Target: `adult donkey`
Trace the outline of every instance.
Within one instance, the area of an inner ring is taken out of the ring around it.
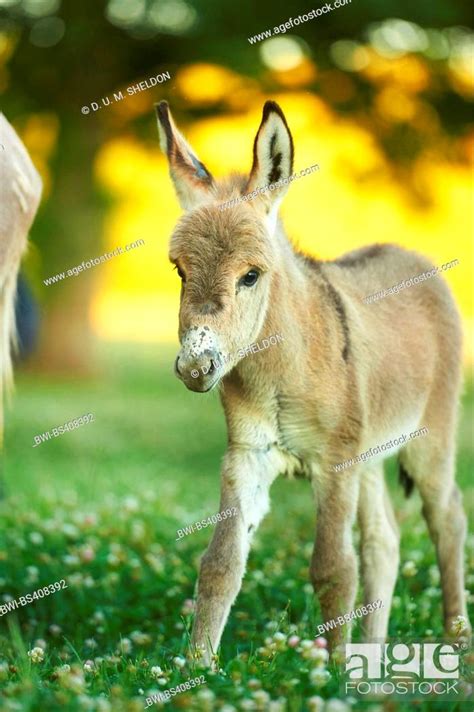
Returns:
[[[446,284],[438,276],[393,298],[365,305],[364,296],[432,268],[423,257],[393,245],[377,245],[354,251],[337,260],[323,263],[294,251],[276,215],[293,169],[293,142],[284,114],[276,103],[268,101],[255,139],[251,173],[216,182],[174,126],[166,101],[157,106],[160,140],[182,208],[186,211],[177,224],[170,242],[170,259],[182,280],[179,326],[181,349],[175,363],[176,374],[192,391],[207,392],[219,384],[227,422],[229,446],[222,466],[220,510],[236,507],[238,515],[219,523],[201,564],[192,642],[208,664],[218,647],[228,614],[240,587],[253,534],[269,509],[269,489],[278,474],[307,476],[313,485],[317,507],[316,537],[310,570],[325,621],[351,612],[357,588],[357,561],[352,542],[352,528],[357,515],[361,532],[361,560],[365,604],[381,599],[384,605],[366,618],[365,633],[368,639],[385,639],[399,558],[399,534],[384,482],[383,459],[397,450],[396,446],[367,461],[336,472],[336,465],[376,445],[424,425],[429,433],[400,447],[401,478],[408,490],[416,483],[441,570],[446,630],[450,631],[454,618],[466,615],[463,585],[463,548],[465,518],[458,489],[454,481],[456,412],[460,385],[461,328],[458,313]],[[283,343],[243,359],[241,347],[277,333],[284,337]],[[279,181],[280,187],[222,211],[222,204]],[[349,638],[349,624],[329,631],[331,648]]]
[[[42,188],[42,182],[21,140],[3,114],[0,112],[0,178],[1,182],[0,199],[0,451],[2,447],[3,431],[3,391],[5,385],[10,385],[12,380],[11,346],[15,339],[15,319],[14,302],[19,268],[22,255],[26,248],[28,234],[39,204]]]

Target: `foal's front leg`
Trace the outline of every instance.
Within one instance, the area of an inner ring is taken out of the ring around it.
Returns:
[[[240,589],[252,536],[269,508],[269,488],[281,468],[280,456],[274,451],[252,450],[236,448],[228,451],[224,459],[221,477],[221,491],[220,512],[231,508],[235,515],[218,523],[209,546],[202,559],[198,583],[197,607],[192,636],[192,650],[206,664],[210,664],[212,656],[217,650],[230,609]]]
[[[335,620],[336,624],[328,633],[329,649],[334,650],[336,646],[350,639],[350,624],[343,620],[345,614],[349,614],[353,610],[357,586],[357,561],[352,540],[352,530],[356,514],[358,497],[358,478],[356,473],[346,472],[328,474],[315,484],[317,504],[317,516],[316,537],[310,569],[312,583],[319,598],[324,623]]]

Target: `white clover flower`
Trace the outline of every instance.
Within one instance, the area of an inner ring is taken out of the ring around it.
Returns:
[[[149,565],[155,573],[159,574],[163,573],[164,569],[164,565],[162,559],[155,555],[151,553],[147,553],[144,558]]]
[[[34,647],[32,650],[28,651],[27,655],[33,663],[39,663],[43,661],[44,659],[44,652],[43,648],[39,647]]]
[[[132,648],[132,643],[130,639],[125,637],[120,640],[118,647],[119,651],[123,654],[127,654],[131,652]]]
[[[35,566],[28,566],[26,567],[27,577],[27,582],[30,583],[35,583],[38,581],[39,575],[39,569]]]
[[[412,577],[416,575],[418,571],[415,562],[411,560],[409,560],[404,563],[402,567],[402,575],[407,578]]]
[[[202,701],[206,702],[207,701],[209,702],[215,699],[215,695],[213,691],[208,688],[206,689],[202,689],[197,692],[196,697]]]
[[[135,520],[132,524],[131,529],[131,537],[132,541],[136,542],[140,542],[144,540],[146,535],[146,527],[143,521],[139,520]]]
[[[274,634],[273,639],[273,644],[276,649],[280,651],[281,651],[285,650],[287,646],[286,643],[286,637],[283,633],[279,632],[278,632]]]
[[[97,712],[111,712],[112,708],[110,702],[106,699],[102,697],[100,697],[96,699],[96,708]]]
[[[80,587],[83,585],[84,581],[84,577],[82,573],[78,571],[68,576],[68,583],[73,587]]]
[[[83,666],[83,667],[86,672],[93,672],[95,668],[94,663],[94,661],[90,660],[86,660]]]
[[[440,580],[440,572],[438,566],[434,565],[430,566],[428,572],[430,584],[433,586],[437,586],[439,584]]]
[[[71,668],[69,664],[65,664],[56,669],[58,674],[67,674],[70,672]]]
[[[89,638],[84,641],[85,646],[93,650],[94,648],[95,650],[98,646],[98,645],[94,638]]]
[[[43,639],[39,639],[35,640],[34,646],[37,647],[41,648],[44,650],[46,650],[47,644],[45,640]]]
[[[77,701],[80,707],[88,712],[93,712],[91,711],[95,709],[95,704],[94,700],[85,694],[81,694],[77,696]]]
[[[32,543],[36,545],[42,545],[44,540],[42,534],[38,532],[32,532],[29,534],[29,538]]]
[[[324,708],[324,712],[350,712],[350,707],[344,702],[334,698],[330,698],[332,699],[327,700],[326,704]]]
[[[310,680],[313,685],[319,688],[325,686],[329,680],[331,676],[329,672],[325,669],[321,667],[314,667],[310,672]]]
[[[141,632],[142,631],[133,631],[130,635],[130,637],[134,644],[139,645],[145,645],[151,642],[151,637],[149,634]]]
[[[85,685],[85,681],[82,672],[74,671],[74,670],[68,675],[63,678],[63,685],[69,689],[74,692],[79,693],[83,691]]]
[[[317,647],[313,647],[313,648],[305,652],[303,656],[311,660],[317,664],[321,665],[327,662],[329,657],[328,651],[326,649]]]
[[[304,650],[310,649],[314,647],[314,642],[313,640],[303,639],[300,643],[301,648]]]
[[[250,678],[247,683],[247,686],[251,689],[259,689],[261,686],[261,681],[256,678]]]
[[[150,668],[150,673],[153,678],[156,679],[162,675],[162,670],[160,666],[154,666]]]
[[[64,523],[61,528],[63,533],[66,536],[72,539],[74,539],[78,538],[80,534],[79,530],[75,525],[68,523]]]
[[[269,702],[268,707],[268,712],[283,712],[287,709],[285,700],[280,699],[278,700],[274,700]]]
[[[257,690],[252,693],[253,698],[258,706],[267,705],[270,700],[270,695],[264,690]]]
[[[239,703],[240,705],[241,710],[254,710],[255,708],[255,704],[253,700],[249,699],[244,699]]]
[[[459,615],[452,621],[451,626],[451,632],[457,636],[464,631],[468,632],[468,622],[466,617]]]
[[[65,564],[69,566],[75,566],[80,564],[80,560],[78,556],[69,554],[64,556],[63,555],[62,559]]]
[[[307,702],[310,712],[323,712],[325,701],[319,696],[313,696],[307,700]]]
[[[0,661],[0,680],[6,680],[8,676],[9,666],[7,662],[2,661],[1,663]]]
[[[129,512],[137,512],[139,509],[140,504],[138,499],[136,497],[132,496],[128,496],[123,500],[124,509]]]
[[[276,621],[269,621],[265,626],[266,629],[270,630],[274,630],[278,628],[278,622]],[[258,572],[254,572],[254,577],[255,575]]]

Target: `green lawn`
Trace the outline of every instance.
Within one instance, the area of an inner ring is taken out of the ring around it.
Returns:
[[[6,477],[0,546],[0,604],[65,578],[68,587],[0,617],[0,680],[1,710],[88,710],[101,712],[144,709],[146,696],[201,674],[181,665],[191,619],[191,602],[199,558],[212,533],[210,528],[175,542],[176,530],[219,511],[219,465],[227,443],[218,394],[192,395],[172,374],[173,350],[154,347],[107,347],[95,377],[87,380],[44,379],[30,374],[18,375],[15,398],[7,414],[5,470]],[[207,684],[176,696],[164,709],[227,710],[324,710],[318,698],[331,699],[324,712],[341,712],[346,709],[394,710],[393,702],[369,706],[341,699],[336,665],[309,657],[308,648],[288,645],[288,635],[312,641],[321,618],[309,585],[308,570],[315,520],[309,483],[279,481],[272,488],[273,509],[257,535],[244,583],[223,637],[220,674],[204,671]],[[433,549],[421,517],[418,495],[405,501],[396,482],[395,462],[390,463],[388,477],[402,531],[402,565],[411,560],[413,576],[399,575],[389,633],[422,638],[441,636],[441,600]],[[473,390],[466,389],[459,438],[458,477],[472,521],[473,510]],[[33,448],[34,436],[90,412],[95,421]],[[468,557],[468,581],[474,582],[474,540],[471,535]],[[457,709],[445,701],[440,707],[425,702],[416,709]],[[26,654],[35,647],[45,648],[34,661]]]

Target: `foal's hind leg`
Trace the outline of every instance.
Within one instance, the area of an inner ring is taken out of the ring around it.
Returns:
[[[447,443],[443,433],[430,428],[429,432],[425,437],[409,442],[401,457],[404,466],[411,477],[415,480],[423,502],[423,514],[426,520],[431,538],[435,545],[440,572],[443,597],[444,623],[446,634],[451,635],[455,634],[469,635],[470,629],[469,622],[463,632],[453,629],[453,621],[459,616],[467,617],[464,589],[464,572],[463,557],[466,525],[466,521],[460,492],[454,480],[454,444]]]
[[[363,620],[364,636],[367,640],[384,639],[386,638],[393,591],[397,576],[399,560],[399,535],[398,528],[385,484],[382,463],[368,463],[361,474],[358,510],[358,519],[361,537],[360,548],[361,572],[362,576],[365,606],[379,602],[373,611]]]

